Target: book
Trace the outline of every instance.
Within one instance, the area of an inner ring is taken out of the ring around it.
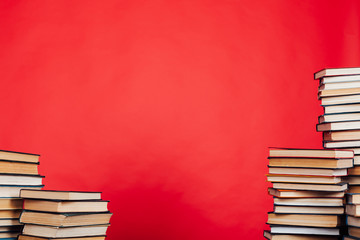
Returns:
[[[345,75],[341,76],[334,76],[324,77],[320,79],[320,83],[323,84],[330,83],[345,82],[360,81],[360,75]]]
[[[352,140],[350,141],[327,141],[323,143],[323,144],[325,148],[347,148],[356,147],[360,146],[360,141]]]
[[[268,231],[264,231],[264,236],[266,239],[273,240],[338,240],[340,239],[336,236],[332,237],[333,236],[322,236],[304,235],[297,235],[291,234],[293,235],[285,234],[273,234]]]
[[[329,176],[308,176],[288,175],[268,175],[266,179],[270,182],[283,183],[304,183],[323,184],[338,184],[342,182],[342,181],[341,177],[336,177],[332,176],[328,177]]]
[[[34,224],[50,226],[59,227],[81,226],[94,225],[101,225],[108,224],[112,215],[113,214],[109,212],[105,213],[69,213],[57,214],[46,212],[39,212],[24,210],[20,217],[20,222],[26,224]]]
[[[317,124],[317,131],[323,132],[324,131],[331,131],[350,130],[359,130],[360,128],[360,121],[350,121],[346,122],[341,122],[329,123]]]
[[[273,188],[278,189],[300,190],[319,191],[332,191],[336,192],[343,191],[347,190],[348,187],[346,183],[334,184],[313,184],[293,183],[273,183]]]
[[[344,182],[348,183],[350,185],[360,185],[360,176],[346,176],[348,177],[343,177]]]
[[[331,90],[346,89],[359,88],[360,86],[360,82],[358,81],[353,81],[349,82],[343,82],[331,83],[321,84],[318,89],[319,89],[319,91],[327,90]]]
[[[292,198],[279,198],[275,197],[274,200],[274,205],[291,206],[339,206],[343,206],[343,199],[341,198]]]
[[[347,218],[346,221],[348,226],[351,226],[360,227],[360,218],[347,215],[346,218]]]
[[[319,99],[321,99],[325,97],[338,96],[343,96],[356,94],[360,94],[360,88],[346,88],[344,89],[337,89],[323,90],[319,91],[318,96]]]
[[[360,205],[354,204],[347,204],[346,207],[346,214],[357,217],[360,217]]]
[[[346,105],[340,105],[324,106],[324,113],[327,114],[345,113],[351,113],[360,112],[360,104],[348,104]]]
[[[349,194],[350,193],[360,193],[360,185],[349,185],[347,193]]]
[[[355,155],[354,158],[354,165],[360,165],[360,155]]]
[[[321,227],[330,228],[339,226],[342,224],[341,217],[340,215],[331,215],[309,214],[278,214],[270,212],[269,214],[268,212],[268,219],[267,223],[270,224],[285,225],[300,226]]]
[[[355,237],[351,236],[344,236],[343,240],[360,240],[360,238]]]
[[[22,225],[19,221],[19,219],[17,218],[12,219],[6,218],[4,219],[0,219],[0,224],[1,228],[3,226],[13,226]]]
[[[35,186],[42,185],[42,178],[44,178],[44,176],[36,175],[31,175],[13,174],[0,174],[0,185],[26,185]]]
[[[350,204],[360,204],[360,193],[348,193],[347,196],[347,203]]]
[[[20,196],[23,198],[33,199],[62,200],[100,200],[101,198],[101,192],[95,192],[73,191],[65,191],[45,190],[44,190],[22,189],[21,192]]]
[[[38,163],[31,163],[15,161],[5,160],[0,160],[0,173],[15,174],[23,174],[34,175],[38,175]]]
[[[344,192],[341,191],[337,192],[329,192],[323,191],[319,192],[315,191],[309,191],[289,190],[285,190],[270,188],[268,188],[268,194],[280,198],[341,198],[341,200],[344,196]]]
[[[275,225],[271,226],[271,233],[286,234],[303,234],[322,235],[340,235],[340,229],[338,228],[330,228],[310,227],[305,227],[295,226],[297,227],[291,226],[280,226]]]
[[[4,239],[2,240],[9,239],[13,239],[11,238],[17,239],[18,236],[20,232],[0,232],[0,239]]]
[[[353,166],[353,158],[346,158],[342,159],[328,158],[330,159],[322,158],[287,158],[283,157],[285,158],[269,158],[269,166],[272,167],[286,167],[311,168],[315,168],[336,169],[341,169],[348,168]]]
[[[306,214],[325,214],[323,215],[330,214],[332,215],[337,214],[344,214],[344,208],[342,207],[334,207],[314,206],[291,206],[275,205],[274,208],[274,213],[286,213],[293,214],[297,213]]]
[[[4,219],[7,218],[19,218],[22,211],[22,209],[17,209],[19,210],[1,210],[0,213],[0,218]]]
[[[26,235],[43,237],[54,238],[79,237],[96,236],[105,235],[108,225],[85,226],[77,227],[55,227],[39,225],[25,224],[24,227],[23,232],[22,234]]]
[[[20,232],[22,229],[22,225],[18,225],[14,226],[0,226],[0,232]]]
[[[36,211],[55,212],[69,213],[70,212],[108,212],[107,205],[109,201],[97,200],[83,200],[69,201],[47,200],[24,199],[24,205],[23,209]]]
[[[348,231],[349,235],[359,238],[360,238],[360,228],[354,227],[348,227]]]
[[[20,190],[25,189],[35,189],[40,190],[44,185],[33,186],[25,185],[0,185],[0,196],[6,198],[10,198],[15,197],[13,198],[18,198],[20,194]]]
[[[334,132],[330,131],[323,132],[323,140],[326,141],[340,141],[355,140],[359,140],[360,138],[360,130],[350,130],[346,131],[338,131]]]
[[[105,240],[105,236],[93,236],[91,237],[72,237],[60,238],[56,238],[56,240]],[[54,240],[54,238],[40,237],[31,236],[27,235],[19,235],[18,240]]]
[[[312,158],[353,158],[354,154],[350,151],[344,150],[335,150],[313,149],[294,149],[276,148],[272,148],[269,153],[269,157],[290,157],[307,158],[305,157]]]
[[[330,76],[355,75],[359,75],[360,73],[360,68],[353,67],[355,68],[333,68],[323,69],[319,71],[314,74],[314,78],[317,79]]]
[[[0,210],[11,210],[22,209],[22,206],[23,202],[21,198],[0,198]]]
[[[318,118],[320,124],[323,123],[339,122],[356,121],[360,121],[360,113],[345,113],[343,114],[325,114],[320,116],[319,119]]]
[[[297,175],[318,176],[346,176],[347,174],[347,170],[346,168],[342,169],[327,169],[307,168],[300,168],[280,167],[269,167],[269,174],[278,174]]]
[[[10,151],[2,150],[0,150],[0,159],[3,160],[8,160],[24,162],[38,163],[40,155],[36,154],[27,153]]]
[[[360,166],[354,166],[353,168],[349,168],[348,171],[348,175],[352,176],[353,175],[360,175]]]

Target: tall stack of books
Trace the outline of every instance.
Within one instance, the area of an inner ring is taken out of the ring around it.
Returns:
[[[112,213],[109,212],[107,207],[108,201],[101,200],[101,192],[83,192],[61,191],[39,190],[22,190],[20,195],[24,200],[24,210],[20,217],[20,222],[25,225],[21,236],[20,234],[18,240],[47,240],[51,239],[64,240],[104,240]]]
[[[24,153],[0,150],[0,240],[3,239],[9,240],[16,239],[22,230],[22,225],[19,221],[19,217],[22,210],[23,203],[21,198],[19,197],[21,189],[40,189],[43,187],[42,182],[43,177],[38,174],[39,155]]]
[[[319,117],[319,123],[317,126],[317,131],[323,132],[323,147],[328,149],[332,148],[353,150],[355,154],[354,161],[354,167],[348,170],[348,177],[344,178],[349,184],[348,199],[352,201],[346,203],[348,204],[347,209],[348,218],[349,232],[350,236],[356,236],[360,237],[360,228],[357,231],[356,227],[360,227],[360,225],[355,221],[357,216],[354,212],[360,202],[352,200],[358,199],[360,191],[360,68],[338,68],[334,69],[325,69],[315,73],[315,78],[320,81],[318,96],[324,109],[324,114]]]
[[[347,175],[347,169],[353,167],[353,159],[354,155],[353,151],[345,150],[303,149],[294,149],[272,148],[269,154],[269,170],[268,181],[273,182],[273,187],[268,189],[269,194],[274,197],[274,211],[268,214],[268,222],[271,230],[263,232],[266,239],[278,240],[332,240],[339,239],[344,221],[344,211],[343,200],[344,194],[347,189],[347,183],[343,182],[341,177]]]

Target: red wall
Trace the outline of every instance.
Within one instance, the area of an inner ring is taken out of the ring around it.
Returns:
[[[273,200],[266,194],[267,146],[302,147],[321,147],[321,135],[315,132],[315,125],[321,109],[316,98],[317,84],[312,78],[314,72],[325,67],[360,66],[359,31],[360,1],[299,0],[251,1],[211,1],[207,0],[169,1],[110,0],[106,1],[27,1],[5,0],[0,3],[0,49],[1,88],[0,147],[4,149],[38,153],[42,154],[40,170],[45,177],[46,189],[103,191],[103,198],[111,201],[109,206],[114,215],[108,233],[108,239],[140,240],[261,239],[267,216],[266,212],[271,210]]]

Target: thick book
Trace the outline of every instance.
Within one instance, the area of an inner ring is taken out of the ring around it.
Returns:
[[[360,121],[360,113],[347,113],[343,114],[329,114],[321,115],[318,120],[320,124],[323,123],[342,122],[353,121]]]
[[[346,82],[328,83],[322,84],[320,85],[318,90],[320,91],[331,90],[350,89],[355,88],[359,88],[360,86],[360,82],[358,81],[354,81],[350,82]]]
[[[345,204],[343,204],[343,199],[341,198],[282,198],[274,197],[274,205],[283,206],[322,206],[337,207],[341,207]]]
[[[325,214],[323,215],[332,214],[330,215],[339,214],[344,214],[344,208],[342,207],[334,207],[314,206],[288,206],[278,205],[274,205],[274,213],[282,213],[293,214],[297,213],[306,214]]]
[[[28,185],[33,186],[42,185],[42,179],[45,177],[43,176],[37,175],[33,175],[13,174],[0,174],[0,184],[3,185]]]
[[[331,215],[309,214],[278,214],[270,212],[269,214],[268,212],[268,219],[267,223],[270,224],[287,225],[298,226],[321,227],[329,228],[336,227],[342,225],[341,215]]]
[[[347,204],[346,207],[346,214],[350,215],[351,216],[360,217],[360,205],[354,204]]]
[[[10,218],[19,218],[22,211],[22,209],[17,209],[19,210],[1,210],[0,213],[0,219],[3,218],[1,219]]]
[[[356,166],[352,167],[354,168],[349,168],[348,171],[348,175],[353,176],[360,175],[360,166],[358,165]]]
[[[271,227],[271,233],[286,234],[303,234],[322,235],[330,235],[335,236],[340,235],[340,229],[338,228],[328,228],[312,227],[288,226],[278,225],[274,225],[272,226]]]
[[[344,197],[344,193],[343,191],[339,192],[333,192],[319,191],[321,192],[315,191],[311,191],[291,190],[285,190],[270,188],[268,188],[268,193],[273,196],[281,198],[338,198],[342,199]]]
[[[0,150],[0,159],[3,160],[10,160],[14,161],[27,162],[38,163],[40,155],[36,154],[27,153],[10,151],[2,150]]]
[[[338,89],[322,90],[318,92],[318,98],[321,99],[325,97],[343,96],[358,94],[360,94],[360,88],[348,88],[346,89]]]
[[[273,188],[278,189],[298,190],[318,191],[333,191],[335,192],[344,191],[348,189],[348,187],[346,183],[334,184],[314,184],[294,183],[273,183]]]
[[[0,210],[12,210],[22,209],[23,201],[21,198],[0,198]],[[1,211],[0,212],[1,215]]]
[[[349,185],[347,193],[349,194],[350,193],[360,193],[360,185]]]
[[[17,238],[20,233],[21,232],[0,232],[0,239],[2,240],[13,239],[17,239]]]
[[[269,182],[278,183],[301,183],[322,184],[338,184],[342,182],[342,181],[341,177],[327,176],[314,176],[294,175],[280,175],[270,174],[266,177]]]
[[[32,186],[26,185],[0,185],[0,196],[6,198],[11,198],[13,197],[18,198],[20,194],[20,190],[25,189],[35,189],[39,190],[45,186],[43,185]]]
[[[360,128],[360,121],[350,121],[346,122],[342,122],[328,123],[317,124],[317,131],[321,132],[328,131],[335,131],[354,130],[359,130]]]
[[[98,200],[83,200],[69,201],[47,200],[24,199],[24,205],[23,209],[28,210],[38,211],[51,212],[68,213],[73,212],[109,212],[107,207],[108,201]]]
[[[44,190],[36,190],[26,189],[21,191],[21,197],[24,198],[34,199],[65,200],[100,200],[101,198],[101,192],[96,192],[74,191],[66,191]]]
[[[60,238],[56,238],[56,240],[105,240],[105,237],[107,236],[94,236],[90,237],[72,237]],[[26,235],[19,235],[18,240],[55,240],[55,238],[42,237],[38,237]]]
[[[314,74],[314,78],[317,79],[330,76],[334,76],[353,75],[359,75],[360,73],[360,68],[354,67],[350,67],[352,68],[333,68],[323,69],[319,71]]]
[[[38,163],[32,163],[15,161],[5,160],[0,160],[0,173],[15,174],[23,174],[34,175],[38,175]]]
[[[323,140],[326,141],[340,141],[355,140],[359,140],[360,138],[360,130],[349,130],[345,131],[339,131],[333,132],[331,131],[323,132]]]
[[[292,235],[286,234],[273,234],[269,232],[271,231],[264,231],[264,236],[266,239],[273,240],[339,240],[339,237],[335,236],[328,236],[310,235],[306,235],[290,234]]]
[[[40,212],[30,211],[24,210],[20,217],[20,222],[26,224],[34,224],[51,226],[58,227],[82,226],[95,225],[101,225],[108,224],[112,215],[113,214],[109,212],[105,213],[67,213],[57,214],[45,212]]]
[[[356,227],[348,227],[348,231],[349,235],[359,238],[360,238],[360,228]]]
[[[308,168],[300,168],[280,167],[269,167],[269,174],[279,174],[296,175],[317,176],[347,176],[347,170],[346,168],[340,169],[328,169]],[[352,167],[352,165],[348,167]]]
[[[299,149],[279,148],[271,148],[269,152],[269,157],[288,157],[309,158],[353,158],[354,154],[350,151],[342,150],[335,150],[313,149]]]
[[[8,218],[3,218],[5,219],[0,219],[0,226],[15,226],[22,225],[19,221],[19,219],[17,218],[12,219]]]
[[[360,218],[352,216],[347,215],[346,218],[346,224],[349,226],[360,227]]]
[[[59,240],[105,240],[105,237],[107,236],[101,236],[83,237],[75,237],[57,238],[53,238],[43,237],[24,235],[19,235],[18,240],[56,240],[54,239]]]
[[[97,236],[102,235],[106,235],[106,231],[109,225],[84,226],[78,227],[55,227],[39,225],[25,224],[24,227],[23,232],[22,234],[26,235],[43,237],[54,238],[78,237]]]
[[[346,195],[347,203],[350,204],[360,204],[360,193],[349,193]]]
[[[0,226],[0,232],[21,232],[21,231],[23,227],[22,225],[17,225],[15,226]]]
[[[341,169],[348,168],[353,166],[353,158],[345,158],[341,159],[329,158],[285,158],[287,157],[280,158],[276,158],[270,157],[269,160],[269,166],[272,167],[288,167],[305,168],[336,169]]]
[[[348,183],[350,185],[360,185],[360,176],[346,176],[348,177],[343,177],[344,182]]]

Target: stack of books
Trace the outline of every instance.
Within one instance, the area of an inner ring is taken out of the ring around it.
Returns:
[[[353,151],[345,150],[301,149],[272,148],[269,154],[269,170],[268,181],[273,182],[273,187],[268,189],[269,194],[274,197],[274,208],[273,212],[268,213],[268,221],[271,231],[264,231],[264,235],[267,239],[278,240],[326,240],[333,240],[338,239],[341,234],[341,228],[344,224],[344,211],[343,198],[348,185],[340,178],[347,175],[347,169],[353,167],[353,159],[354,155]]]
[[[3,239],[9,240],[16,239],[22,230],[22,225],[19,221],[19,217],[22,210],[23,203],[21,198],[19,197],[21,189],[39,189],[43,188],[42,181],[43,176],[38,175],[39,155],[24,153],[0,150],[0,240]]]
[[[320,81],[318,96],[324,109],[324,114],[319,117],[319,123],[317,126],[317,131],[323,132],[323,142],[324,148],[328,149],[332,148],[353,150],[355,154],[354,159],[354,167],[348,170],[348,177],[344,178],[349,185],[349,190],[347,199],[357,199],[356,195],[360,193],[360,68],[338,68],[336,69],[325,69],[315,73],[315,78]],[[348,222],[354,223],[356,216],[353,215],[357,202],[348,202],[347,212],[352,212],[348,218]],[[350,236],[360,236],[355,230],[359,226],[355,224],[348,228]],[[358,231],[360,232],[360,227]]]
[[[20,218],[20,222],[24,224],[23,232],[19,236],[18,240],[46,240],[50,239],[83,240],[104,240],[112,213],[109,212],[107,207],[108,201],[101,200],[101,192],[85,192],[63,191],[39,190],[28,190],[22,190],[20,195],[24,200],[24,206]]]

